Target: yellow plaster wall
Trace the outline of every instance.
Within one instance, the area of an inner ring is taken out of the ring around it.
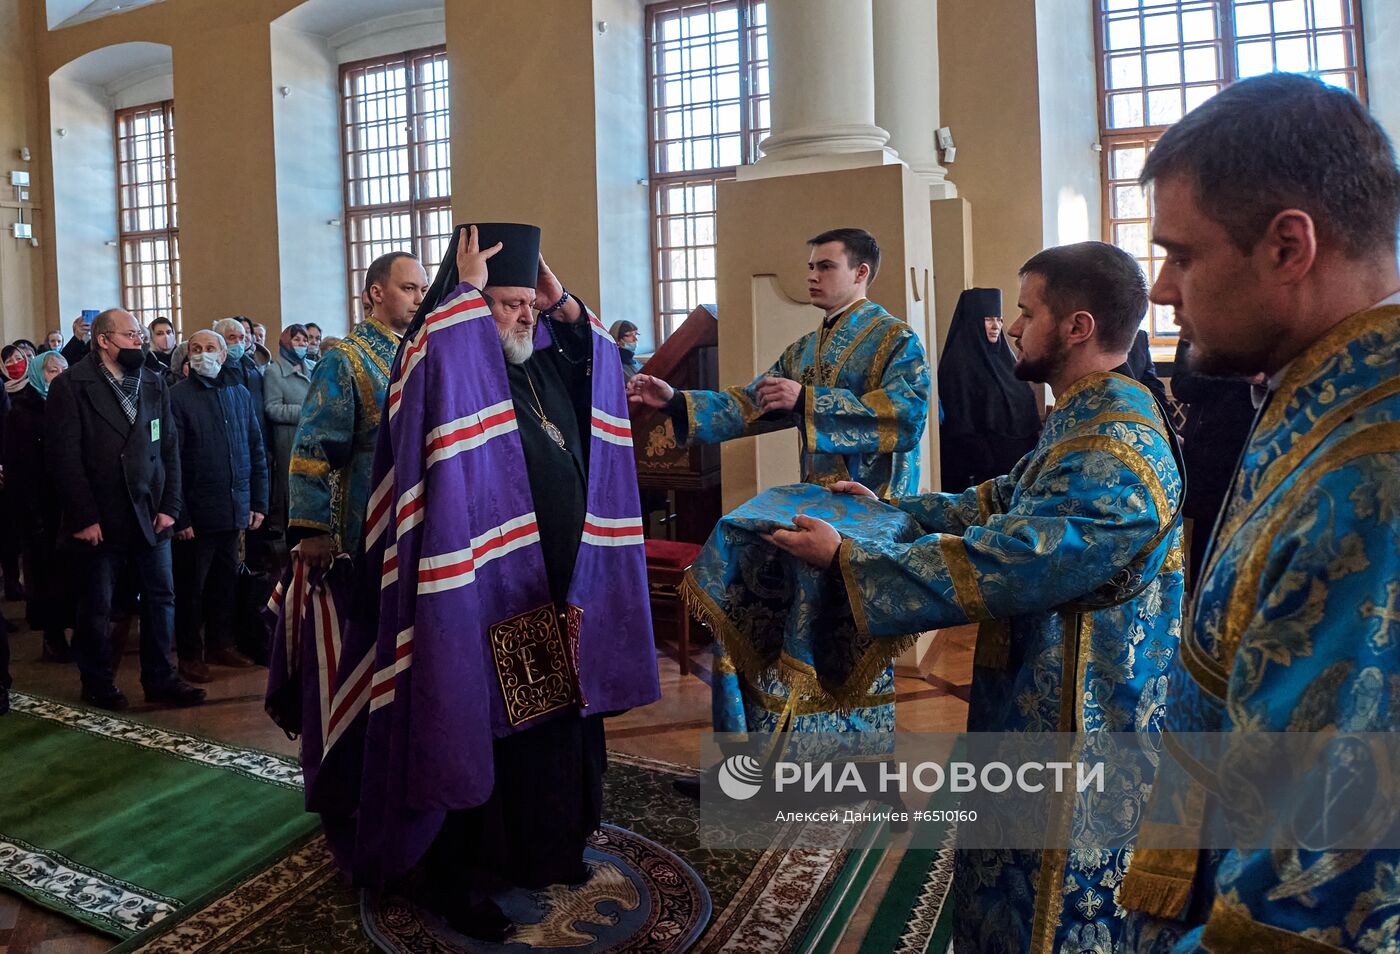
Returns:
[[[1035,7],[1034,0],[939,0],[941,122],[952,129],[957,148],[956,161],[949,168],[949,177],[972,208],[972,246],[974,285],[1001,288],[1007,300],[1014,303],[1019,266],[1042,247],[1043,225],[1039,88]]]
[[[453,114],[453,210],[456,221],[525,221],[542,226],[542,252],[562,282],[592,306],[599,306],[598,223],[592,5],[578,0],[530,0],[524,3],[477,0],[446,0],[446,28],[451,67]]]
[[[40,149],[41,129],[38,105],[38,88],[34,80],[36,66],[33,11],[29,0],[0,0],[0,340],[7,342],[23,336],[39,341],[45,325],[43,310],[44,293],[42,244],[52,238],[42,199]],[[10,185],[8,173],[12,171],[30,171],[32,183],[28,202],[20,200]],[[11,237],[10,228],[21,216],[32,225],[41,247]],[[27,162],[20,159],[20,148],[29,147],[33,158]]]

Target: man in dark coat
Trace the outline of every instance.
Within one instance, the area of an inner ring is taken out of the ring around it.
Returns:
[[[180,674],[191,681],[208,681],[207,663],[244,668],[253,663],[233,648],[232,620],[237,577],[239,536],[244,529],[257,530],[268,508],[268,471],[257,411],[248,392],[226,369],[227,349],[223,338],[211,331],[199,331],[189,341],[190,376],[171,388],[171,404],[179,433],[184,505],[175,536],[190,553],[191,572],[179,576],[176,606],[176,635]]]
[[[225,372],[237,383],[243,386],[249,391],[256,409],[259,428],[265,433],[262,409],[264,405],[263,372],[254,357],[255,344],[240,318],[224,318],[214,323],[213,330],[223,338],[227,347],[227,357],[224,364]]]
[[[52,439],[45,445],[48,468],[58,486],[61,503],[61,533],[82,560],[73,649],[81,675],[83,700],[106,709],[125,709],[128,700],[114,683],[109,647],[108,625],[114,590],[125,566],[135,566],[142,596],[141,679],[147,700],[180,705],[200,705],[206,694],[179,679],[170,659],[175,615],[169,535],[182,507],[178,442],[165,381],[143,369],[142,329],[134,317],[121,309],[100,313],[92,324],[92,353],[52,382],[46,415]]]

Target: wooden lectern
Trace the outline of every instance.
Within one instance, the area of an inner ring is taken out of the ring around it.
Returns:
[[[670,418],[660,410],[630,407],[635,456],[647,535],[662,539],[704,544],[721,515],[720,446],[711,444],[678,448]],[[642,372],[665,380],[677,390],[718,388],[717,322],[713,305],[699,305],[643,366]]]
[[[690,621],[679,596],[679,584],[721,515],[720,449],[716,444],[678,448],[671,419],[662,410],[630,407],[635,456],[646,531],[647,570],[654,629],[659,641],[668,638],[676,644],[675,654],[681,675],[689,672]],[[717,324],[713,305],[697,307],[646,363],[641,371],[663,379],[677,389],[715,389],[718,384]]]

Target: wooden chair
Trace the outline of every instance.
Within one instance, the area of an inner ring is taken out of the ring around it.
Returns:
[[[701,546],[693,543],[647,539],[645,543],[646,567],[654,629],[659,639],[662,629],[659,624],[663,614],[657,614],[658,607],[667,607],[670,612],[664,616],[674,625],[679,670],[682,675],[689,673],[689,657],[690,615],[680,597],[680,587],[686,571],[700,554]]]

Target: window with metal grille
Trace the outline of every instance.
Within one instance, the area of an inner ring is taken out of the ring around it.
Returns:
[[[1275,71],[1304,73],[1352,91],[1364,101],[1366,94],[1359,0],[1096,0],[1096,43],[1101,67],[1098,80],[1102,163],[1104,237],[1136,257],[1150,280],[1155,279],[1165,254],[1151,244],[1151,211],[1146,194],[1136,183],[1147,154],[1168,126],[1235,80]],[[1144,325],[1155,347],[1166,350],[1175,347],[1177,336],[1170,309],[1152,305]]]
[[[360,296],[366,271],[375,258],[392,251],[408,251],[418,256],[430,272],[443,255],[452,230],[451,201],[448,59],[445,46],[343,64],[341,68],[342,112],[349,306],[352,324],[361,317]]]
[[[173,101],[166,101],[118,110],[115,114],[115,130],[118,192],[118,238],[122,302],[124,307],[144,325],[161,316],[171,319],[180,334],[181,328],[177,200],[173,123]]]
[[[760,155],[758,145],[770,129],[766,5],[760,0],[670,0],[647,6],[647,64],[654,293],[657,341],[662,341],[699,305],[716,299],[716,183],[733,178],[737,167],[755,161]]]

